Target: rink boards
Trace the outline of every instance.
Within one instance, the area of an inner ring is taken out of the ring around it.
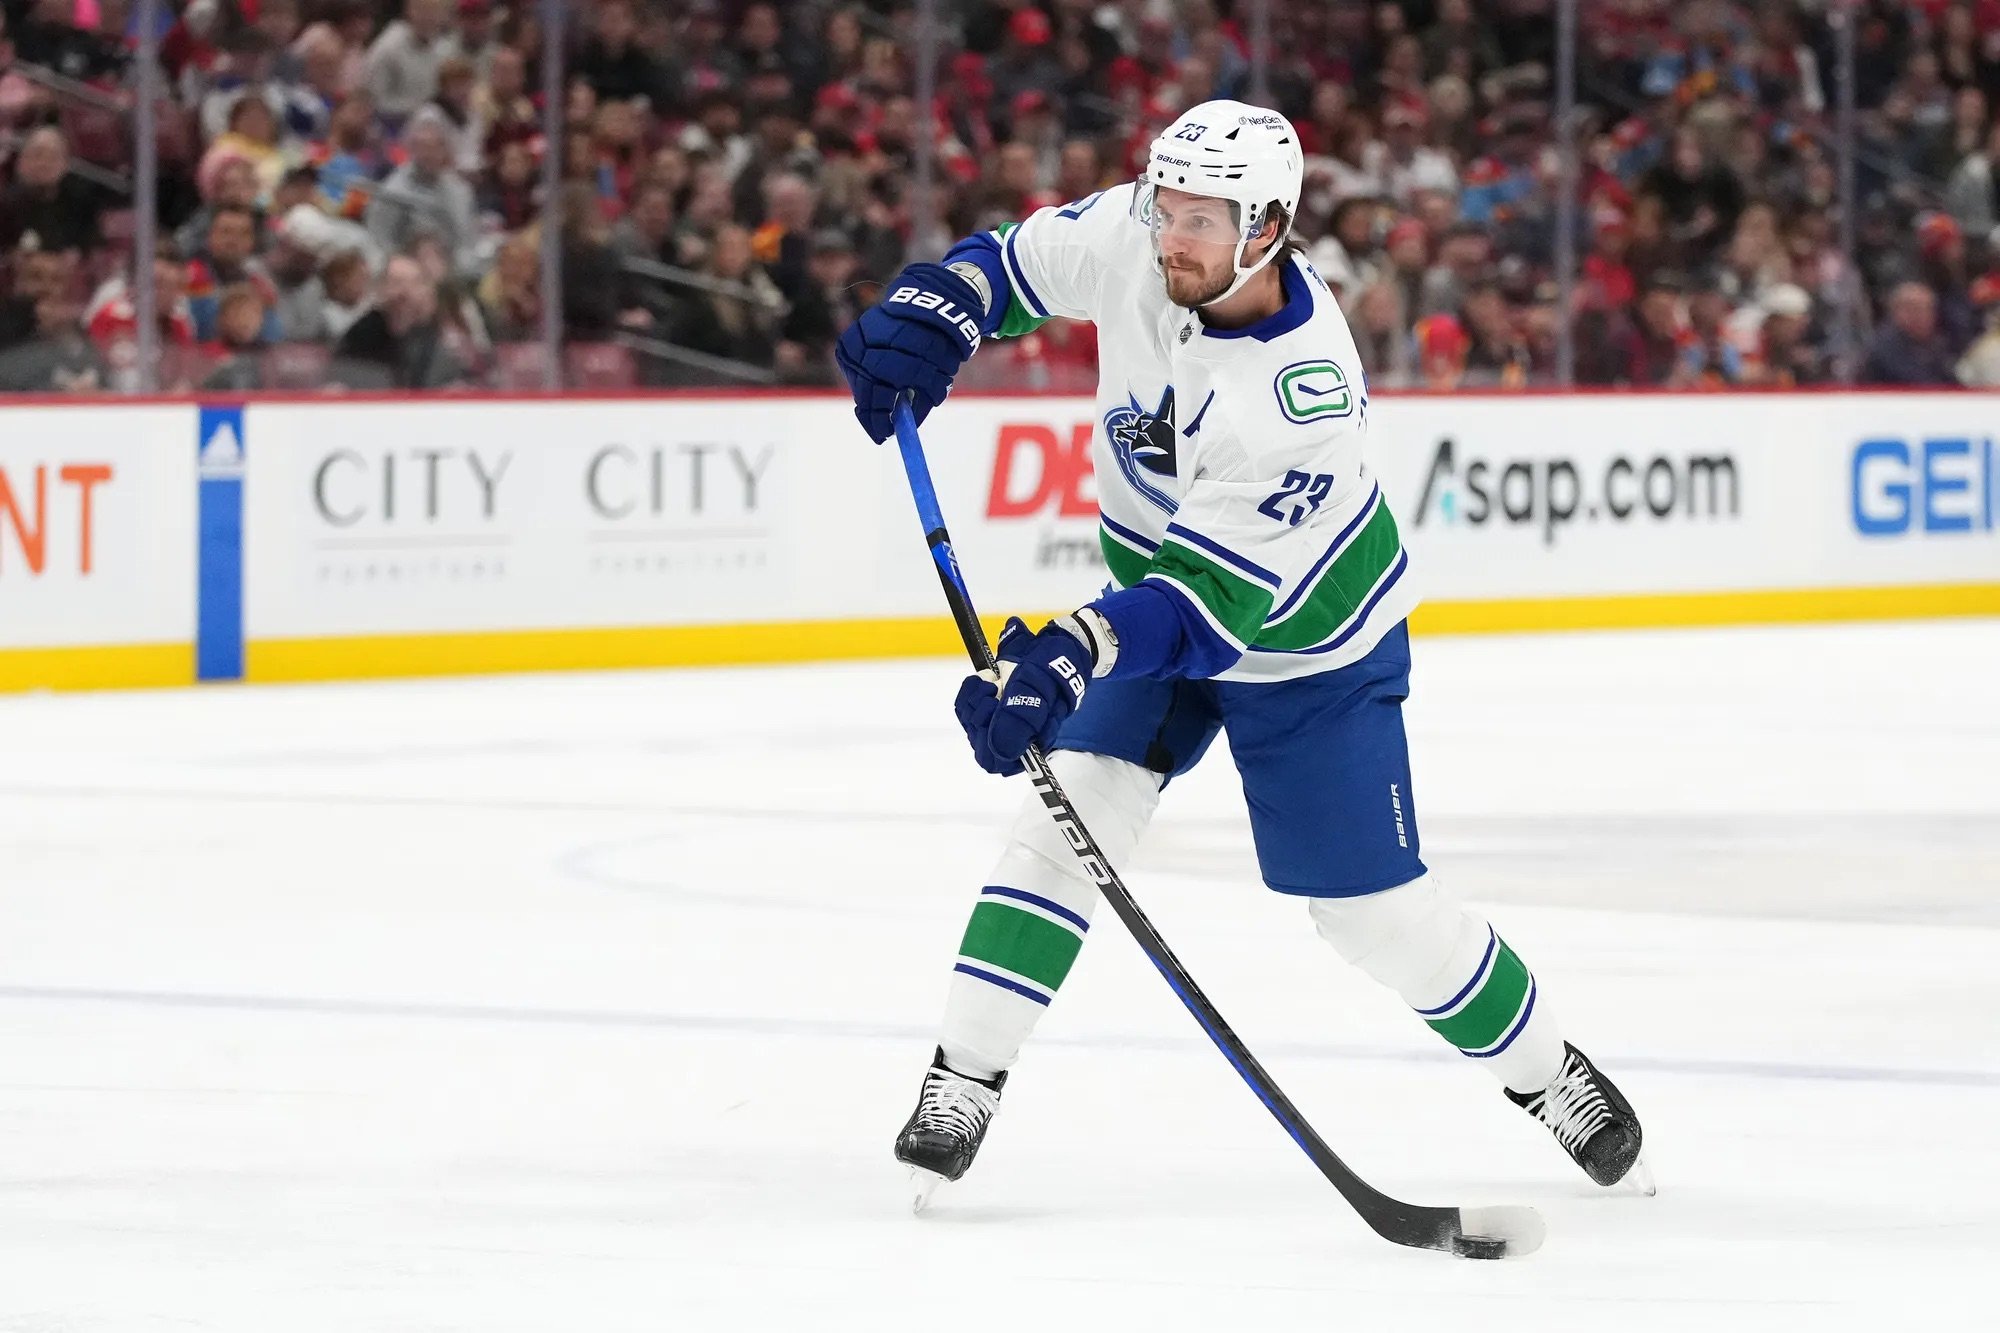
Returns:
[[[956,651],[895,456],[861,437],[844,402],[827,396],[695,396],[636,399],[327,400],[101,405],[47,403],[0,410],[0,688],[69,688],[874,657]],[[1370,401],[1370,462],[1401,525],[1426,602],[1414,621],[1420,632],[1478,632],[2000,613],[2000,403],[1977,394],[1621,395],[1377,397]],[[987,615],[1046,612],[1087,600],[1102,583],[1089,452],[1097,409],[1085,398],[968,396],[941,409],[925,427],[929,456],[968,580]]]

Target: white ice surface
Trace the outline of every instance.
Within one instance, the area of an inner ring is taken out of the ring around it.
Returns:
[[[1620,1081],[1645,1118],[1658,1198],[1595,1191],[1490,1083],[1315,939],[1300,904],[1260,889],[1227,755],[1173,788],[1128,881],[1202,984],[1332,1145],[1379,1187],[1423,1203],[1536,1205],[1550,1236],[1533,1258],[1488,1265],[1385,1246],[1357,1222],[1194,1027],[1109,913],[1016,1073],[979,1166],[916,1220],[888,1147],[915,1094],[964,913],[1021,791],[975,770],[949,716],[954,662],[0,699],[0,1330],[10,1333],[942,1329],[1681,1330],[2000,1327],[1991,1274],[2000,1234],[2000,623],[1420,641],[1410,718],[1426,856],[1448,883],[1489,907],[1579,1041]]]

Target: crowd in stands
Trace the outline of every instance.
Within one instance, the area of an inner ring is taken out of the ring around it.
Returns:
[[[156,237],[149,265],[135,267],[132,183],[139,9],[132,0],[5,0],[0,5],[0,390],[125,389],[137,384],[135,272],[151,272],[165,387],[539,385],[544,329],[560,327],[573,384],[836,383],[831,343],[909,257],[933,257],[955,237],[1134,178],[1153,136],[1181,109],[1216,95],[1267,100],[1294,119],[1308,157],[1296,235],[1347,311],[1372,382],[1390,387],[1505,387],[1553,383],[1566,319],[1578,384],[1706,388],[1829,384],[2000,385],[2000,0],[1859,0],[1854,5],[1858,134],[1853,253],[1841,247],[1834,0],[1587,0],[1580,5],[1574,282],[1560,283],[1555,0],[1269,0],[1270,55],[1256,87],[1251,0],[940,0],[934,103],[918,104],[916,0],[573,0],[560,51],[547,39],[538,0],[160,0]],[[1088,386],[1096,352],[1091,328],[1058,320],[974,358],[967,380],[987,386]],[[544,61],[560,59],[561,135],[544,134]],[[556,228],[561,308],[544,309],[543,229]],[[934,164],[927,190],[915,173],[922,139]]]

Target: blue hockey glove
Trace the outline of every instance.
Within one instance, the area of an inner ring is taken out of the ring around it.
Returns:
[[[884,298],[854,321],[836,343],[835,357],[853,392],[857,419],[870,437],[879,444],[892,433],[891,414],[895,400],[905,389],[914,392],[914,418],[918,423],[945,398],[954,375],[979,345],[982,308],[977,290],[967,279],[937,263],[922,262],[909,265],[888,286]]]
[[[986,771],[1008,777],[1023,770],[1023,757],[1031,743],[1038,743],[1046,750],[1061,726],[1083,700],[1093,671],[1117,649],[1104,617],[1087,608],[1051,622],[1034,634],[1018,618],[1010,619],[1002,633],[997,654],[1004,675],[1000,688],[981,675],[968,676],[959,689],[955,709],[978,763]]]

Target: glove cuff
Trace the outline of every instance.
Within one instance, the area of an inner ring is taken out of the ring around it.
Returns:
[[[1093,608],[1087,606],[1049,622],[1055,627],[1069,633],[1081,643],[1092,658],[1090,674],[1094,680],[1110,675],[1118,655],[1118,640],[1107,618]]]

